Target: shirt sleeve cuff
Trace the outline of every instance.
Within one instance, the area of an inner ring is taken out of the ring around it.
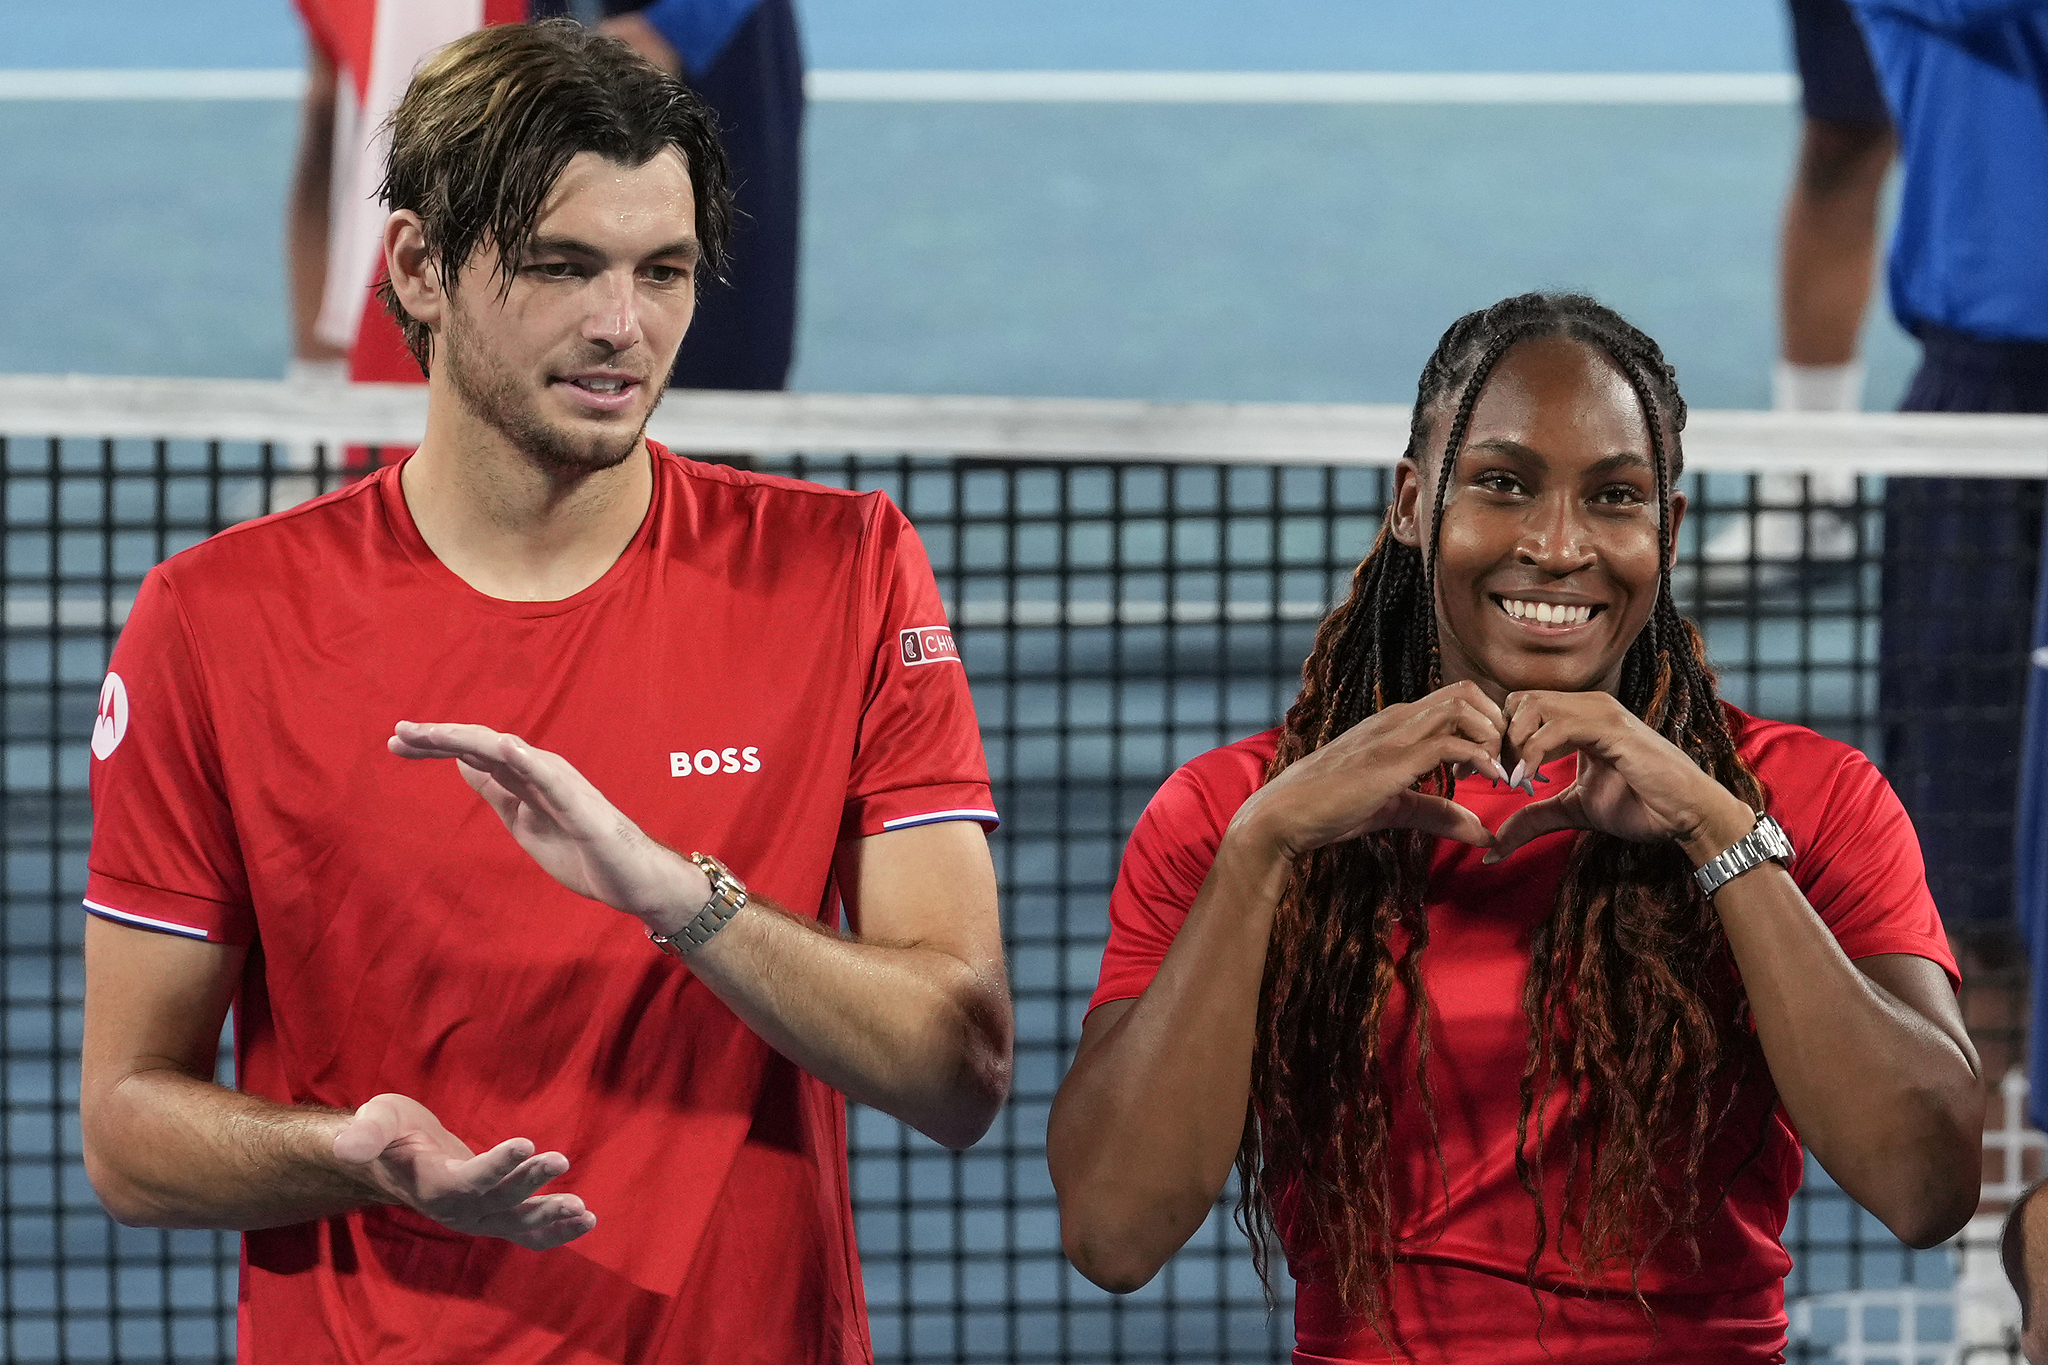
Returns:
[[[95,871],[90,872],[83,905],[88,913],[134,928],[224,944],[245,944],[253,940],[253,926],[248,908],[129,882]]]
[[[1947,944],[1916,933],[1871,933],[1840,941],[1845,954],[1853,960],[1867,957],[1890,954],[1912,955],[1929,959],[1941,967],[1954,990],[1960,990],[1961,978],[1958,965]]]
[[[846,804],[839,837],[844,840],[948,821],[972,821],[991,831],[1001,823],[988,786],[975,783],[960,783],[889,790],[851,799]]]

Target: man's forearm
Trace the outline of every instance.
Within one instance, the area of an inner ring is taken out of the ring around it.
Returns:
[[[963,1149],[983,1135],[1008,1092],[1011,1063],[1011,1015],[1001,970],[979,971],[947,952],[914,944],[881,944],[843,938],[757,898],[706,944],[689,954],[688,967],[772,1047],[853,1100],[892,1114],[948,1147]]]
[[[107,1089],[84,1113],[86,1167],[109,1214],[130,1226],[251,1230],[314,1220],[383,1201],[365,1175],[348,1169],[333,1156],[333,1137],[351,1122],[350,1114],[321,1108],[288,1106],[226,1088],[172,1068],[137,1071]]]

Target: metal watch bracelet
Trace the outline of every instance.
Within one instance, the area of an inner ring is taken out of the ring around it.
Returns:
[[[1759,812],[1752,830],[1729,848],[1695,869],[1693,874],[1702,891],[1710,898],[1729,881],[1767,861],[1775,861],[1788,868],[1795,851],[1781,826],[1770,816]]]
[[[682,958],[705,944],[745,907],[749,898],[745,887],[719,860],[700,852],[692,852],[688,858],[703,871],[710,883],[711,893],[704,906],[686,923],[672,934],[662,935],[649,931],[649,939],[661,951],[673,957]]]

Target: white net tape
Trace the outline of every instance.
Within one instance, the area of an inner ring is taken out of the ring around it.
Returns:
[[[823,452],[950,455],[968,457],[1385,466],[1398,459],[1406,443],[1409,413],[1405,405],[1164,403],[1119,400],[753,393],[691,391],[671,394],[650,425],[650,434],[679,451],[727,453]],[[122,437],[302,443],[411,444],[425,431],[426,392],[424,386],[291,384],[281,382],[18,375],[0,377],[0,432],[22,436]],[[2048,417],[1929,414],[1821,414],[1704,410],[1693,412],[1684,438],[1688,470],[1701,473],[1938,474],[1989,477],[2048,477]]]

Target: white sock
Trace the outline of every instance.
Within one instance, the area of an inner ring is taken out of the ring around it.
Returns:
[[[1830,412],[1857,411],[1861,409],[1864,367],[1859,358],[1843,364],[1814,366],[1795,364],[1780,358],[1774,368],[1774,411]]]
[[[314,360],[294,356],[289,360],[285,378],[286,382],[304,385],[346,384],[349,380],[350,363],[347,357]]]

